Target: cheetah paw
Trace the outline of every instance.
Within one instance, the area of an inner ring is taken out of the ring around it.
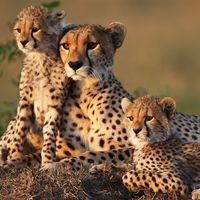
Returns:
[[[50,170],[54,170],[58,168],[57,167],[58,163],[57,162],[53,162],[51,163],[47,163],[43,165],[40,169],[41,172]]]
[[[0,152],[0,166],[3,166],[6,162],[3,158],[2,154]]]
[[[99,165],[94,165],[89,169],[89,173],[94,175],[99,173],[102,172],[108,171],[110,169],[108,165],[106,164],[97,164]]]
[[[200,200],[200,189],[194,189],[192,192],[192,200]]]
[[[89,170],[89,173],[94,175],[99,173],[100,172],[104,171],[103,170],[102,166],[96,165],[92,166]]]

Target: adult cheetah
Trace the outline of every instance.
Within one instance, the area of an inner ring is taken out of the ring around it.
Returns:
[[[150,96],[145,96],[137,99],[132,102],[126,98],[122,99],[122,108],[124,112],[124,118],[123,122],[128,131],[130,140],[133,146],[132,148],[124,148],[107,151],[101,151],[97,152],[93,151],[86,152],[78,156],[68,159],[64,159],[58,164],[62,164],[70,166],[74,169],[79,170],[82,166],[89,167],[104,163],[117,166],[124,165],[124,163],[132,163],[132,170],[127,172],[122,178],[124,184],[129,190],[136,191],[140,190],[142,188],[150,188],[155,192],[160,191],[164,193],[170,193],[180,195],[183,199],[188,199],[190,193],[194,188],[198,188],[200,183],[200,144],[185,143],[174,137],[170,130],[170,122],[175,114],[176,103],[172,98],[168,97],[158,100],[160,99]],[[199,190],[195,190],[193,193],[193,199],[198,199]]]
[[[55,161],[56,135],[60,125],[62,106],[66,98],[69,79],[65,75],[64,69],[58,53],[58,42],[65,25],[64,21],[66,16],[64,12],[53,12],[41,7],[29,6],[21,11],[17,17],[17,19],[13,29],[17,44],[19,48],[25,55],[23,62],[23,68],[21,74],[19,89],[20,91],[20,97],[17,112],[17,116],[9,123],[7,130],[1,139],[0,145],[1,149],[1,162],[8,161],[13,159],[22,158],[27,152],[32,153],[36,151],[42,152],[42,165],[50,162]]]

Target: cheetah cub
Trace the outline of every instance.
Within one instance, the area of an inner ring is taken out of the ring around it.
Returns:
[[[65,25],[64,20],[66,16],[64,12],[53,12],[41,7],[29,6],[20,12],[17,18],[14,28],[14,33],[18,47],[25,54],[19,87],[20,93],[20,98],[15,119],[10,122],[6,132],[3,136],[0,142],[1,152],[7,151],[7,158],[0,158],[3,160],[7,159],[7,163],[13,159],[16,160],[22,158],[26,151],[37,151],[42,152],[42,166],[50,162],[55,161],[56,135],[60,122],[62,106],[67,94],[68,79],[65,75],[64,68],[59,56],[58,49],[57,50],[59,38]]]
[[[180,195],[184,198],[187,198],[192,189],[197,187],[200,182],[200,146],[196,144],[185,143],[173,137],[170,131],[170,120],[175,116],[176,105],[175,101],[170,97],[166,97],[160,100],[151,96],[147,96],[136,99],[133,103],[128,98],[123,98],[121,105],[124,112],[124,123],[129,134],[129,141],[133,144],[133,148],[126,148],[104,152],[103,151],[97,152],[91,151],[70,159],[65,159],[61,161],[74,169],[79,170],[81,166],[88,167],[105,163],[119,166],[125,163],[131,163],[133,170],[129,171],[122,177],[123,183],[129,190],[136,191],[142,188],[150,188],[155,192],[160,191],[164,193],[168,193]],[[198,190],[192,193],[198,196]]]
[[[167,97],[160,100],[151,96],[147,96],[136,99],[133,103],[125,98],[122,101],[122,108],[125,114],[125,123],[130,136],[131,143],[134,145],[134,152],[133,157],[134,169],[125,174],[122,179],[125,186],[129,189],[134,191],[141,187],[150,187],[154,192],[163,191],[161,192],[179,193],[182,197],[187,199],[188,194],[193,188],[197,187],[200,182],[200,146],[196,144],[184,143],[174,137],[170,130],[170,120],[175,116],[176,104],[172,98]]]

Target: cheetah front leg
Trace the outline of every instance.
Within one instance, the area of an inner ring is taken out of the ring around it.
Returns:
[[[31,120],[33,117],[33,107],[28,101],[26,97],[24,97],[20,99],[17,111],[17,114],[16,121],[13,133],[12,141],[7,141],[7,146],[9,149],[8,161],[10,159],[21,157],[23,154],[23,150],[24,142],[25,138],[29,131],[31,126]]]
[[[200,189],[194,189],[192,192],[192,200],[199,200],[200,198]]]
[[[0,144],[0,165],[4,165],[2,164],[6,163],[6,161],[8,157],[9,151],[5,142],[7,142],[3,139],[5,138],[4,135],[1,139]]]
[[[188,196],[188,187],[184,180],[177,174],[175,174],[168,172],[147,171],[146,170],[142,171],[140,171],[132,170],[128,172],[122,177],[123,183],[129,190],[136,191],[141,188],[149,188],[156,192],[160,191],[164,193],[168,193],[169,192],[173,194],[174,192],[183,196],[184,198]]]
[[[16,125],[16,117],[12,119],[9,123],[6,130],[1,137],[0,142],[0,165],[4,164],[8,158],[9,152],[9,147],[8,147],[10,144],[12,140],[14,132],[14,129]]]
[[[123,166],[128,163],[132,163],[133,154],[134,150],[133,148],[126,148],[122,149],[118,149],[107,151],[87,151],[79,155],[75,156],[71,158],[65,158],[59,161],[60,162],[53,163],[44,167],[43,166],[43,170],[55,168],[59,166],[64,166],[69,167],[73,170],[78,171],[82,168],[90,169],[90,172],[93,172],[104,169],[106,167],[114,166],[118,168]]]
[[[56,161],[56,133],[58,129],[59,125],[60,119],[59,113],[57,109],[52,107],[46,114],[43,128],[43,135],[44,141],[41,155],[42,157],[42,166],[43,166],[49,163]]]
[[[0,165],[0,169],[4,169],[2,170],[14,168],[16,169],[20,169],[24,167],[28,167],[32,166],[36,167],[40,167],[41,163],[41,153],[32,153],[34,154],[23,155],[23,157],[20,157],[11,159],[4,163]]]
[[[199,200],[200,198],[200,175],[199,172],[193,181],[192,188],[193,188],[192,195],[192,199],[195,200]]]

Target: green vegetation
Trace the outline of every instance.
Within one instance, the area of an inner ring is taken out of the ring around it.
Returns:
[[[49,9],[49,10],[53,10],[60,5],[60,2],[58,1],[51,1],[53,2],[43,3],[42,6],[43,6]]]
[[[19,51],[15,41],[14,40],[10,40],[12,41],[9,41],[5,43],[0,43],[0,62],[4,61],[5,59],[8,63],[9,62],[13,61],[19,57],[20,53],[20,51]]]

